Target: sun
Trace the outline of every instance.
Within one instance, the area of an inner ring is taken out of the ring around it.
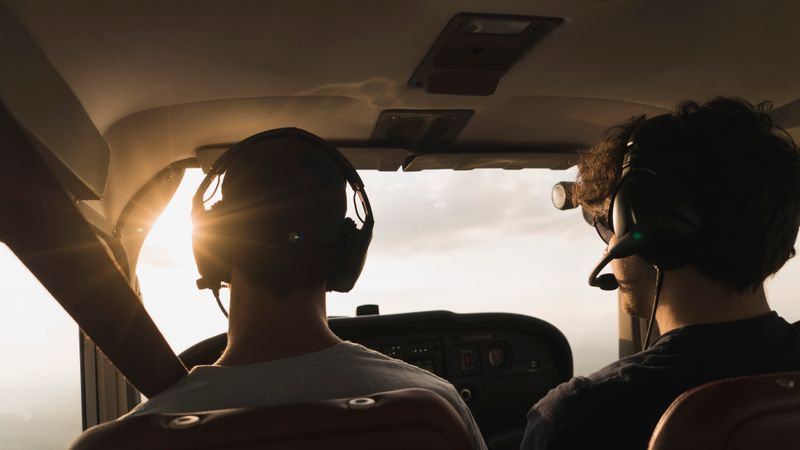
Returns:
[[[177,265],[194,265],[194,260],[191,251],[191,233],[192,229],[191,212],[191,199],[196,188],[203,179],[203,174],[197,169],[188,169],[179,187],[172,199],[154,224],[144,243],[140,257],[140,262],[145,264],[149,263]]]
[[[194,281],[199,277],[192,252],[192,241],[191,200],[204,175],[199,169],[188,169],[174,196],[153,226],[143,245],[137,267],[137,273],[145,307],[174,350],[178,352],[201,340],[224,330],[227,325],[209,292],[198,290]],[[223,292],[223,301],[227,302],[227,292]]]

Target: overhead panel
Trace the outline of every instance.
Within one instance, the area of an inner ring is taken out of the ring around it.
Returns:
[[[486,96],[494,93],[501,78],[527,51],[564,21],[560,18],[508,15],[465,13],[459,13],[451,19],[432,46],[409,80],[408,85],[414,87],[423,87],[426,92],[439,94],[472,95]]]
[[[578,147],[571,151],[548,150],[534,146],[528,149],[489,151],[459,151],[439,152],[418,154],[408,160],[402,169],[409,172],[414,171],[442,169],[467,170],[490,168],[513,170],[532,168],[566,169],[576,164],[578,156]]]
[[[408,156],[402,164],[403,171],[415,171],[437,169],[472,170],[478,168],[498,168],[512,170],[527,168],[565,169],[575,164],[580,151],[586,147],[582,143],[506,143],[473,139],[465,141],[459,138],[475,114],[473,110],[425,110],[394,109],[382,111],[371,135],[369,143],[377,147],[402,148],[408,150]]]
[[[370,143],[376,146],[405,148],[414,152],[443,150],[449,148],[456,140],[474,114],[473,110],[427,110],[392,109],[382,111],[370,137]]]
[[[350,141],[330,141],[350,162],[358,170],[398,171],[411,154],[408,149],[404,148],[374,146],[369,143]],[[199,147],[196,151],[197,160],[204,173],[208,173],[214,162],[234,144],[217,144]]]
[[[79,199],[98,199],[104,195],[110,154],[109,147],[94,125],[78,99],[11,11],[4,3],[0,3],[0,100],[14,117],[28,133],[59,181]]]
[[[770,115],[776,124],[786,129],[800,127],[800,99],[797,99],[771,111]]]

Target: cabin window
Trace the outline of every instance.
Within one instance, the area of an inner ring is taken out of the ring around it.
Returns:
[[[492,170],[458,171],[391,172],[361,171],[375,213],[376,228],[365,269],[353,292],[329,295],[328,315],[353,315],[358,304],[379,304],[382,314],[442,309],[457,312],[511,312],[534,316],[551,322],[567,336],[573,351],[576,375],[587,374],[618,358],[616,294],[587,286],[587,276],[603,253],[605,246],[576,210],[560,211],[551,206],[550,191],[556,181],[575,179],[575,171],[533,170],[514,171]],[[180,352],[199,341],[226,330],[226,323],[209,292],[195,289],[196,270],[191,251],[190,199],[203,176],[198,169],[188,170],[180,188],[151,231],[142,249],[138,270],[145,305],[175,351]],[[792,260],[768,286],[772,306],[788,320],[800,320],[800,308],[793,294],[792,273],[798,273],[800,261]],[[223,302],[227,303],[227,290],[222,291]]]
[[[0,373],[0,447],[7,450],[38,449],[63,449],[80,434],[82,429],[79,336],[77,325],[20,261],[8,247],[0,243],[0,268],[4,281],[0,319],[0,358],[2,362]]]
[[[800,274],[800,257],[796,257],[789,260],[779,272],[765,283],[765,289],[770,307],[790,323],[800,322],[800,283],[798,283],[798,274]],[[800,249],[800,238],[795,244],[795,248]]]
[[[551,205],[550,192],[554,182],[575,178],[575,171],[534,170],[514,171],[492,170],[458,171],[391,172],[361,171],[375,213],[376,227],[365,270],[353,292],[329,295],[328,315],[353,315],[359,304],[377,303],[383,314],[442,309],[457,312],[512,312],[538,317],[553,323],[566,335],[573,349],[576,375],[590,373],[617,358],[617,307],[614,293],[602,292],[587,285],[588,274],[604,250],[604,245],[577,210],[562,212]],[[137,270],[145,304],[176,353],[201,340],[226,330],[226,323],[210,293],[195,288],[196,271],[191,250],[191,197],[203,176],[198,169],[190,169],[174,197],[152,229],[142,249]],[[223,302],[227,302],[227,290],[222,291]]]

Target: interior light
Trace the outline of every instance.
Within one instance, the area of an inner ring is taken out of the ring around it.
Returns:
[[[530,26],[532,22],[528,20],[511,20],[495,18],[484,18],[474,17],[464,22],[462,26],[462,32],[469,34],[483,34],[506,35],[520,35]]]

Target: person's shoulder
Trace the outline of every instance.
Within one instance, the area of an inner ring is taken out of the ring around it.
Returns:
[[[402,372],[407,376],[422,379],[434,384],[448,386],[452,388],[450,382],[429,371],[408,363],[399,359],[393,358],[382,353],[349,341],[345,341],[342,343],[348,346],[348,351],[353,357],[357,358],[363,363],[367,363],[372,366],[395,372]]]
[[[540,402],[545,406],[553,405],[564,407],[578,401],[584,401],[604,394],[609,391],[615,391],[631,380],[630,371],[639,364],[640,358],[627,357],[614,362],[586,376],[577,376],[553,388]]]
[[[629,373],[632,367],[636,367],[639,358],[623,358],[587,376],[577,376],[553,388],[531,408],[528,414],[528,421],[523,444],[523,449],[562,448],[555,443],[568,441],[574,444],[581,440],[583,436],[592,435],[595,430],[601,433],[604,420],[611,415],[612,406],[618,403],[624,403],[625,399],[632,390]]]
[[[561,417],[573,417],[575,412],[579,412],[583,410],[587,402],[592,401],[602,390],[607,389],[611,385],[606,381],[611,377],[587,377],[579,376],[560,384],[551,390],[533,406],[528,415],[529,420],[553,422],[559,422]]]
[[[469,409],[455,388],[448,380],[444,379],[429,371],[355,343],[344,340],[343,344],[347,345],[349,356],[353,358],[355,363],[359,365],[361,370],[369,371],[380,376],[402,381],[400,386],[424,388],[436,393],[449,403],[463,419],[469,430],[474,449],[485,449],[486,447],[477,425],[474,420]]]
[[[365,347],[359,344],[346,341],[344,343],[350,347],[349,351],[361,370],[383,378],[389,378],[395,380],[402,380],[399,385],[410,387],[416,387],[430,390],[442,396],[458,409],[467,409],[456,389],[448,380],[444,379],[429,371],[403,361]]]

